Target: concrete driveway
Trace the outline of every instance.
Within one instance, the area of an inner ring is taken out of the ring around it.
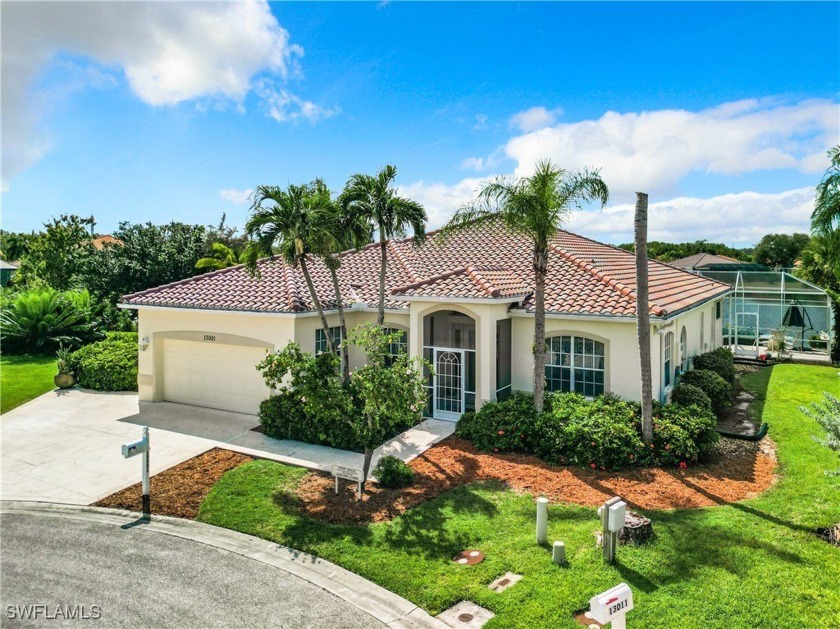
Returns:
[[[440,626],[407,601],[329,563],[256,538],[193,522],[156,518],[147,524],[138,524],[130,514],[108,510],[77,511],[48,505],[19,508],[4,502],[0,531],[3,541],[0,582],[3,593],[3,626],[74,626],[89,624],[106,627],[281,627],[322,629],[386,627],[386,622],[395,627]],[[47,612],[55,619],[57,607],[101,615],[98,620],[47,619]],[[33,617],[32,605],[47,606],[40,615]]]
[[[167,403],[143,405],[142,411],[135,393],[103,393],[86,390],[71,389],[50,392],[0,416],[0,438],[2,442],[2,486],[0,494],[4,500],[43,500],[77,504],[89,504],[140,480],[141,457],[122,459],[120,448],[123,443],[140,438],[142,425],[150,425],[151,459],[151,474],[157,473],[246,432],[259,423],[257,417]]]

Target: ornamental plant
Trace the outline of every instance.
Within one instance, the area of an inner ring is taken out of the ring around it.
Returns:
[[[712,409],[716,415],[720,415],[731,405],[732,387],[726,380],[716,373],[712,371],[703,369],[695,369],[684,373],[680,377],[680,382],[686,384],[698,387],[709,397],[712,405]]]
[[[836,452],[840,453],[840,399],[825,391],[823,402],[813,402],[807,407],[803,406],[799,408],[804,414],[818,423],[826,431],[826,438],[814,437],[814,440]],[[840,469],[832,472],[827,472],[831,475],[840,475]]]

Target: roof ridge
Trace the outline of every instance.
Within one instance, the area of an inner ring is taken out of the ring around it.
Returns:
[[[414,282],[401,286],[395,287],[391,289],[390,294],[395,294],[418,288],[424,285],[436,282],[458,274],[466,273],[468,267],[460,267],[455,269],[432,276],[414,281]]]
[[[303,301],[301,300],[296,281],[295,275],[290,267],[281,260],[281,270],[284,281],[286,285],[287,304],[291,311],[295,312],[304,310]]]
[[[586,262],[575,255],[555,245],[548,245],[563,257],[591,275],[611,288],[618,291],[621,295],[637,302],[636,291],[609,276],[606,272],[599,270],[592,264]],[[667,310],[652,302],[648,305],[655,315],[660,316],[667,314]]]
[[[464,270],[467,277],[481,290],[490,297],[499,297],[502,291],[492,283],[489,278],[487,278],[481,274],[481,271],[496,270],[493,268],[478,267],[473,265],[467,265]],[[504,270],[500,268],[498,270]]]
[[[420,276],[415,271],[415,270],[405,258],[404,254],[399,249],[396,245],[394,239],[389,239],[387,242],[388,246],[393,252],[395,257],[409,277],[416,281]]]

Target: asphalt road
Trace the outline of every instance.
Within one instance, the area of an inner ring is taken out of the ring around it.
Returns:
[[[383,623],[341,599],[290,573],[239,555],[197,542],[144,529],[142,525],[126,528],[99,522],[23,514],[5,513],[0,521],[0,603],[0,626],[149,627],[264,627],[345,629],[384,627]],[[92,615],[98,610],[101,618],[82,620],[46,619],[42,610],[37,621],[12,618],[23,605],[46,605],[46,612],[56,617],[56,606]]]

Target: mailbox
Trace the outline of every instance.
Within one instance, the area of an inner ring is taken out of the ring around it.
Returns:
[[[144,438],[122,445],[122,454],[124,458],[130,458],[138,454],[145,453],[148,449],[148,440]]]
[[[627,506],[624,501],[619,501],[609,507],[607,524],[610,532],[617,533],[621,531],[625,524]]]
[[[623,621],[625,613],[633,609],[633,597],[631,589],[624,583],[622,583],[594,597],[590,601],[590,610],[589,615],[595,620],[603,625],[618,620]],[[623,622],[614,623],[614,626],[620,624],[623,626]]]

